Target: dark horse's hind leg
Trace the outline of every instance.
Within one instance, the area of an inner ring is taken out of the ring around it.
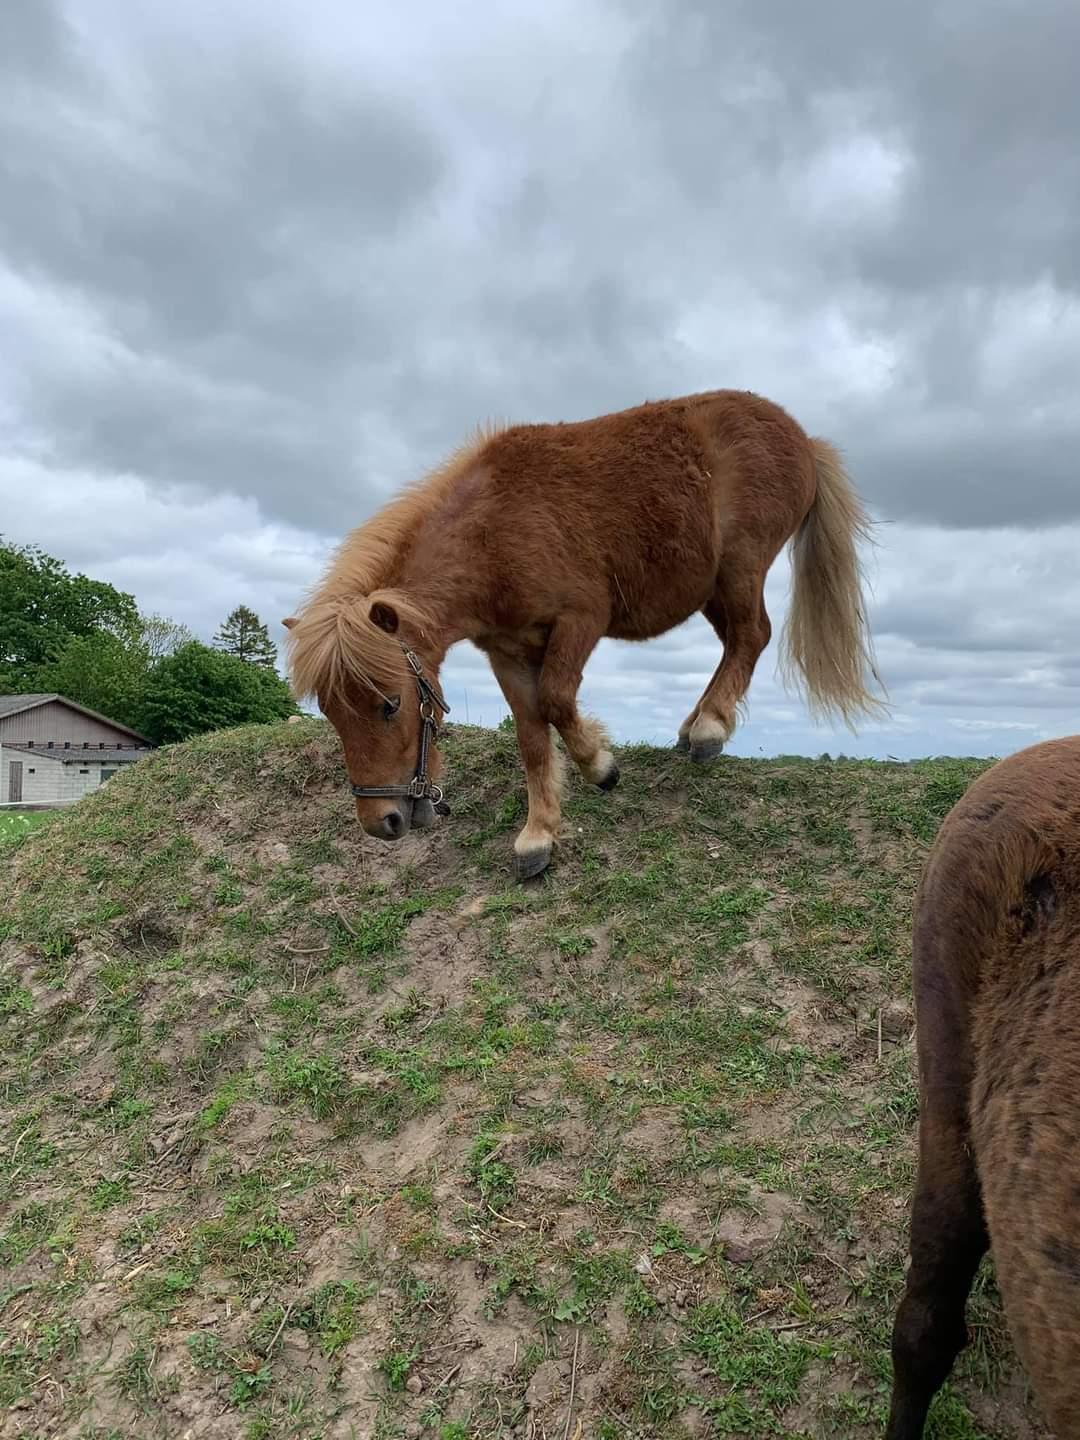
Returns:
[[[921,1136],[919,1176],[912,1210],[911,1261],[905,1292],[895,1319],[892,1341],[894,1385],[886,1440],[921,1440],[930,1403],[949,1374],[957,1356],[967,1342],[965,1307],[973,1280],[988,1244],[979,1186],[965,1131],[948,1124],[939,1130],[932,1119],[927,1134]]]
[[[930,872],[915,925],[914,962],[920,1079],[919,1159],[911,1222],[911,1263],[892,1338],[894,1385],[886,1440],[921,1440],[929,1406],[967,1340],[965,1309],[973,1278],[989,1243],[968,1121],[971,1071],[968,1001],[950,967],[957,939],[949,927],[939,928],[938,916],[943,905]]]
[[[920,1440],[929,1406],[967,1340],[965,1307],[974,1276],[989,1243],[970,1132],[969,1109],[972,1082],[971,997],[965,986],[963,961],[970,938],[963,921],[956,923],[947,873],[943,882],[932,860],[922,882],[913,935],[913,964],[920,1088],[919,1159],[911,1221],[911,1265],[895,1321],[892,1342],[894,1384],[887,1440]]]

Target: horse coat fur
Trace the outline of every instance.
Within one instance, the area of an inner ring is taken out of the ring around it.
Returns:
[[[724,649],[715,673],[678,734],[696,761],[716,758],[729,738],[758,659],[772,635],[763,592],[767,573],[785,541],[793,541],[794,591],[784,649],[787,675],[802,685],[812,709],[852,718],[880,707],[869,688],[875,677],[864,611],[857,546],[869,525],[834,448],[810,437],[779,405],[747,392],[719,391],[659,402],[575,423],[515,425],[485,433],[350,534],[304,608],[288,621],[291,673],[298,695],[314,695],[339,732],[354,786],[401,784],[415,761],[418,731],[413,706],[387,703],[410,693],[403,645],[418,657],[433,683],[449,647],[467,638],[486,653],[515,720],[529,791],[529,818],[515,845],[519,874],[535,874],[547,864],[560,824],[560,768],[552,731],[589,781],[608,788],[618,779],[602,727],[578,712],[577,695],[586,661],[601,638],[648,641],[702,611]],[[370,833],[394,840],[420,818],[396,801],[357,799],[358,816]]]
[[[912,1211],[911,1267],[892,1336],[895,1380],[888,1440],[920,1440],[928,1406],[966,1341],[965,1304],[976,1269],[990,1246],[1010,1331],[1043,1413],[1058,1440],[1080,1436],[1080,736],[1033,746],[995,765],[975,782],[945,819],[921,879],[914,929],[914,979],[920,1088],[919,1165]]]

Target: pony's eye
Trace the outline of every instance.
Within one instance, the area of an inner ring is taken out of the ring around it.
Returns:
[[[400,697],[388,697],[384,702],[383,707],[383,716],[386,721],[390,721],[398,712],[400,708]]]

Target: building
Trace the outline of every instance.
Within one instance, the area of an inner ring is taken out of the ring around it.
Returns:
[[[71,803],[108,780],[117,770],[146,756],[153,748],[146,736],[56,694],[0,695],[0,805],[60,805]]]

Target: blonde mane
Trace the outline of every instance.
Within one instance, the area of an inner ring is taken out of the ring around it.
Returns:
[[[430,617],[394,584],[421,521],[454,485],[496,431],[491,427],[480,430],[436,469],[409,487],[348,534],[335,553],[326,574],[289,627],[287,643],[291,684],[297,698],[344,696],[351,684],[383,694],[400,693],[407,671],[400,642],[370,619],[372,605],[381,601],[393,606],[404,629],[422,637],[431,625]]]

